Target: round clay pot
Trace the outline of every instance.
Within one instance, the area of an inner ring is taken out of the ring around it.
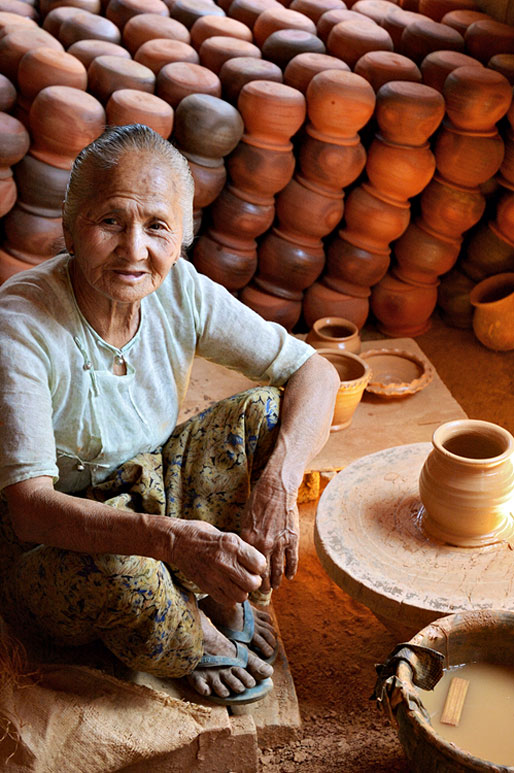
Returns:
[[[164,66],[160,71],[157,77],[156,91],[158,96],[166,101],[175,109],[184,97],[194,94],[206,94],[216,97],[221,97],[221,83],[217,75],[201,65],[185,62],[174,62]]]
[[[306,92],[308,116],[319,139],[332,138],[348,139],[354,138],[356,134],[368,121],[373,113],[375,105],[375,95],[371,86],[364,78],[350,72],[328,70],[313,76]],[[316,136],[311,128],[311,136]]]
[[[155,84],[155,75],[150,69],[134,61],[115,56],[104,55],[96,58],[91,64],[88,71],[89,91],[102,102],[106,103],[113,92],[122,89],[133,89],[153,93]]]
[[[390,142],[414,146],[424,145],[427,140],[439,126],[444,115],[445,109],[444,99],[440,93],[430,87],[421,84],[404,81],[392,81],[383,85],[377,92],[375,117],[380,127],[380,131],[385,140]]]
[[[422,20],[428,20],[429,17],[407,10],[391,3],[388,11],[382,21],[382,26],[390,34],[394,47],[394,51],[401,52],[401,40],[404,29],[414,22]]]
[[[264,236],[258,251],[258,273],[254,281],[258,287],[277,296],[302,301],[303,291],[315,281],[323,270],[325,259],[323,247],[321,243],[308,246],[302,245],[288,238],[281,229],[273,228]]]
[[[126,24],[123,29],[123,43],[133,56],[143,44],[149,41],[157,39],[167,39],[175,41],[179,41],[186,44],[190,44],[190,32],[183,24],[175,19],[167,18],[148,13],[144,13],[132,17]]]
[[[369,52],[380,50],[393,51],[393,44],[389,32],[375,24],[374,26],[366,22],[351,20],[337,23],[332,29],[327,40],[327,48],[330,53],[340,58],[353,69],[360,57]]]
[[[85,12],[82,12],[78,14],[74,14],[72,18],[66,19],[62,24],[59,31],[59,40],[66,49],[79,40],[90,39],[104,40],[112,43],[119,44],[121,40],[121,35],[118,27],[106,18]]]
[[[284,71],[284,82],[288,85],[299,90],[305,94],[308,86],[313,77],[319,73],[329,69],[337,69],[345,71],[349,71],[349,67],[341,60],[323,53],[309,52],[304,52],[297,55],[290,59]]]
[[[418,7],[419,12],[426,15],[435,21],[439,23],[446,14],[453,11],[472,10],[477,8],[477,3],[473,0],[419,0]]]
[[[355,285],[368,288],[379,282],[388,270],[390,262],[390,249],[372,252],[356,246],[344,238],[346,234],[343,228],[329,243],[326,254],[327,260],[324,283],[339,292],[344,292]],[[355,288],[353,293],[357,295],[359,291]]]
[[[421,63],[420,67],[424,84],[433,88],[442,93],[447,76],[456,69],[465,66],[474,66],[483,67],[481,62],[460,52],[454,51],[434,51],[426,56]]]
[[[323,43],[316,35],[300,30],[287,29],[285,30],[279,30],[271,34],[266,40],[262,48],[262,53],[265,58],[273,62],[285,70],[290,61],[298,55],[306,53],[315,53],[321,55],[325,53],[325,47]]]
[[[16,100],[16,89],[9,79],[5,76],[0,74],[0,111],[5,112],[9,112],[12,108]]]
[[[355,412],[371,377],[371,370],[368,364],[355,353],[343,350],[339,351],[329,348],[318,348],[317,352],[331,363],[336,368],[341,382],[336,398],[335,406],[330,429],[331,432],[339,431],[350,426]]]
[[[225,245],[212,238],[207,234],[202,234],[196,242],[193,251],[192,262],[199,271],[224,286],[231,291],[235,291],[245,287],[252,277],[257,267],[257,255],[254,242],[252,247],[247,249]]]
[[[79,152],[103,132],[105,125],[105,113],[101,104],[90,94],[65,86],[51,86],[41,90],[34,100],[30,112],[30,126],[33,142],[31,153],[40,160],[63,169],[70,169],[73,161]]]
[[[112,93],[106,105],[106,116],[108,125],[121,126],[136,123],[147,125],[161,135],[164,139],[168,139],[172,132],[174,115],[173,110],[169,104],[155,95],[132,89],[121,89]]]
[[[227,169],[234,184],[240,189],[246,191],[247,198],[251,195],[256,203],[271,201],[275,195],[286,186],[291,179],[295,168],[295,158],[293,152],[287,146],[281,149],[266,149],[246,143],[244,134],[243,139],[227,159]]]
[[[455,10],[448,12],[442,17],[441,22],[456,29],[462,36],[464,36],[468,27],[476,21],[489,20],[493,18],[485,13],[475,10],[465,9],[467,10]]]
[[[443,90],[443,94],[446,102],[446,110],[448,117],[454,126],[462,130],[481,132],[490,130],[507,112],[512,102],[512,87],[505,77],[498,72],[482,67],[459,67],[451,72],[446,79]]]
[[[465,187],[474,188],[491,178],[499,169],[504,156],[504,143],[498,132],[494,131],[484,136],[461,132],[445,122],[443,128],[438,134],[434,148],[438,172],[445,180]]]
[[[383,22],[390,10],[391,3],[390,0],[358,0],[352,4],[352,11],[359,13],[371,19],[379,25],[383,26]]]
[[[353,322],[360,331],[369,315],[369,302],[368,297],[359,297],[335,291],[320,282],[315,282],[306,291],[303,303],[303,313],[306,324],[311,328],[316,320],[324,316],[341,316]]]
[[[505,187],[510,188],[514,185],[514,132],[510,127],[505,133],[505,151],[498,178],[499,182]]]
[[[514,244],[514,193],[508,191],[502,195],[496,205],[496,216],[493,223],[501,237]]]
[[[160,0],[110,0],[106,7],[105,16],[111,21],[122,31],[129,19],[139,14],[148,13],[165,17],[169,17],[169,12],[165,3]]]
[[[101,0],[39,0],[39,9],[41,14],[45,16],[45,21],[48,14],[60,7],[76,7],[94,14],[99,14],[101,11]]]
[[[315,321],[305,340],[309,344],[317,349],[325,349],[344,350],[359,354],[361,347],[361,340],[357,326],[349,320],[339,317],[324,317]]]
[[[3,0],[0,7],[3,12],[11,13],[33,20],[37,20],[38,14],[35,8],[32,4],[23,0]]]
[[[455,30],[447,25],[435,21],[421,19],[410,24],[403,30],[401,41],[401,53],[410,58],[418,64],[432,51],[449,50],[464,51],[464,38]]]
[[[15,164],[22,159],[29,149],[30,143],[30,137],[27,131],[21,122],[12,116],[5,113],[0,113],[0,167],[9,167]]]
[[[477,284],[470,293],[470,301],[475,310],[473,316],[473,331],[480,342],[485,346],[495,351],[508,351],[514,349],[514,273],[510,272],[488,277]]]
[[[276,0],[233,0],[229,8],[228,15],[246,25],[252,30],[256,20],[263,11],[271,7],[277,7],[281,5]]]
[[[481,61],[485,64],[489,61],[491,57],[497,54],[514,53],[514,27],[495,20],[483,20],[475,22],[468,27],[465,34],[465,41],[466,49],[470,55]]]
[[[468,329],[472,327],[473,310],[469,297],[470,292],[476,283],[456,268],[454,268],[442,277],[438,293],[438,307],[444,322],[450,326],[464,329]]]
[[[232,37],[247,41],[251,43],[253,38],[252,32],[248,26],[234,19],[215,15],[210,16],[208,15],[197,19],[191,28],[190,32],[192,45],[198,50],[204,41],[208,38],[216,36]]]
[[[70,6],[65,6],[61,7],[58,7],[52,10],[45,18],[42,26],[44,30],[51,34],[54,38],[59,38],[60,28],[64,21],[82,12],[83,9]]]
[[[390,242],[398,239],[408,226],[410,219],[410,206],[408,202],[398,202],[394,204],[380,198],[375,194],[379,193],[369,185],[365,183],[353,189],[346,200],[345,212],[346,232],[349,239],[358,246],[370,251],[379,251],[387,249]]]
[[[221,158],[217,166],[207,166],[200,164],[188,159],[189,165],[194,182],[194,191],[193,208],[197,210],[208,206],[217,199],[224,187],[227,177],[226,168]]]
[[[425,189],[422,194],[420,202],[423,219],[432,231],[454,239],[460,236],[479,221],[484,212],[486,203],[484,197],[478,188],[466,188],[449,183],[436,176]]]
[[[428,184],[432,178],[436,167],[435,158],[428,143],[420,146],[410,147],[389,143],[377,135],[369,148],[366,166],[366,172],[369,180],[376,190],[380,191],[383,197],[394,201],[405,201],[420,193]]]
[[[9,177],[0,179],[0,217],[2,217],[8,213],[13,207],[17,199],[17,187],[12,175]]]
[[[435,308],[437,301],[437,284],[423,286],[407,284],[388,273],[372,290],[370,306],[378,322],[378,326],[381,332],[392,337],[415,336],[420,335],[428,330],[430,326],[430,318]]]
[[[105,55],[118,56],[127,59],[131,58],[130,53],[120,45],[101,40],[88,39],[90,40],[81,40],[71,45],[68,49],[68,54],[71,54],[81,62],[87,70],[94,59],[100,56]]]
[[[321,192],[299,175],[296,175],[278,196],[276,203],[276,211],[281,230],[300,243],[317,241],[332,231],[339,223],[342,217],[344,208],[342,191],[333,193]]]
[[[33,214],[42,217],[59,218],[62,213],[62,206],[69,177],[69,170],[52,166],[27,153],[21,161],[15,166],[13,170],[18,190],[18,202],[20,207]]]
[[[262,12],[258,17],[253,28],[253,34],[257,45],[261,48],[268,36],[280,29],[298,29],[316,35],[316,26],[313,21],[301,13],[281,7],[274,6]]]
[[[321,189],[325,189],[329,193],[339,192],[357,179],[363,170],[366,163],[366,152],[361,142],[357,140],[354,144],[339,144],[324,142],[309,134],[309,125],[307,125],[307,132],[300,145],[298,159],[303,177]]]
[[[358,60],[354,67],[354,73],[363,77],[369,82],[375,92],[383,85],[391,80],[398,81],[402,80],[416,82],[421,82],[422,78],[421,73],[416,64],[406,57],[390,51],[373,51],[365,54]],[[369,0],[358,0],[363,2]]]
[[[170,10],[170,16],[179,21],[189,30],[190,30],[197,19],[205,15],[215,15],[224,16],[226,15],[223,9],[210,0],[175,0]]]
[[[462,242],[460,237],[454,238],[437,235],[428,231],[424,221],[419,220],[410,225],[394,246],[394,253],[396,260],[396,265],[393,272],[397,278],[410,283],[424,285],[432,285],[437,281],[437,277],[447,272],[454,266],[459,254]]]
[[[177,108],[175,114],[174,137],[178,145],[189,153],[197,156],[217,159],[228,154],[236,147],[242,136],[244,127],[240,114],[232,105],[216,97],[205,94],[193,94],[183,98]]]
[[[338,9],[345,10],[347,6],[342,0],[292,0],[288,7],[292,10],[302,13],[309,18],[316,24],[323,13],[330,10]]]
[[[87,71],[82,63],[72,55],[52,48],[41,47],[27,52],[21,59],[18,69],[18,85],[23,96],[29,100],[33,100],[36,95],[43,87],[54,85],[63,85],[79,89],[86,90],[88,81]]]
[[[514,488],[514,470],[512,462],[514,451],[514,438],[506,429],[490,422],[466,419],[443,423],[435,431],[432,438],[433,449],[422,466],[419,481],[419,493],[424,509],[422,517],[424,531],[442,542],[463,547],[473,547],[490,544],[498,539],[500,533],[509,526],[512,495]]]
[[[16,83],[18,66],[22,58],[27,52],[40,47],[52,48],[56,50],[63,51],[62,45],[46,31],[35,27],[22,25],[13,27],[0,38],[0,72],[14,83]]]
[[[298,321],[300,317],[302,309],[302,302],[278,297],[265,292],[252,284],[248,284],[239,294],[239,299],[265,319],[279,323],[290,332]]]
[[[249,136],[246,140],[256,144],[260,144],[264,147],[273,146],[282,146],[288,143],[290,138],[303,124],[306,113],[305,97],[299,91],[284,84],[270,81],[253,81],[244,85],[240,93],[238,103],[238,109],[243,118],[246,132]]]
[[[283,77],[281,69],[275,64],[266,60],[249,57],[235,57],[225,61],[220,70],[219,76],[222,86],[224,98],[233,104],[237,104],[240,92],[242,88],[245,84],[255,80],[260,80],[273,81],[282,83]]]
[[[502,238],[493,223],[482,223],[474,232],[467,245],[466,252],[459,262],[459,266],[466,275],[475,282],[479,282],[487,277],[511,271],[514,259],[514,245]]]
[[[10,28],[15,25],[20,26],[31,27],[36,30],[38,27],[37,23],[31,18],[17,14],[17,13],[0,10],[0,34],[4,34],[4,28]]]
[[[206,67],[216,74],[220,72],[221,68],[226,61],[232,58],[241,57],[250,57],[260,59],[262,55],[260,49],[255,45],[245,40],[233,37],[216,36],[207,38],[200,47],[199,53],[201,65]]]
[[[353,20],[362,23],[366,21],[372,26],[376,23],[367,17],[350,10],[339,9],[337,8],[325,12],[321,15],[316,25],[318,37],[326,44],[330,33],[333,27],[340,22]]]
[[[227,185],[210,208],[211,227],[209,232],[213,235],[222,234],[223,242],[232,247],[244,246],[248,241],[252,241],[269,229],[273,221],[275,213],[275,207],[274,202],[263,204],[258,204],[248,201],[243,198],[244,193],[232,185]]]
[[[37,263],[58,253],[62,237],[62,218],[55,218],[41,217],[30,213],[16,205],[6,216],[3,220],[6,238],[4,248],[17,259],[31,263]]]
[[[174,62],[190,62],[199,64],[199,56],[193,47],[184,42],[167,38],[159,39],[158,38],[143,43],[134,56],[135,61],[149,68],[156,77],[164,65]]]
[[[512,86],[514,83],[514,54],[497,54],[491,58],[487,64],[487,67],[501,73],[509,82]]]

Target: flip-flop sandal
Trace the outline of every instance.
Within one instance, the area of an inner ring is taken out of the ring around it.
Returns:
[[[201,697],[205,699],[221,705],[242,705],[252,703],[260,700],[266,696],[274,687],[273,682],[271,678],[265,678],[257,683],[253,688],[247,688],[241,693],[231,692],[228,696],[224,697],[213,694]],[[246,668],[248,661],[248,649],[237,642],[234,642],[236,647],[236,655],[233,657],[228,656],[204,655],[198,664],[197,668],[221,667],[239,667]]]
[[[247,599],[243,604],[243,626],[242,630],[233,629],[220,625],[216,626],[221,633],[232,642],[246,644],[252,652],[265,662],[271,665],[275,662],[278,652],[278,641],[271,656],[265,657],[255,648],[250,646],[254,635],[255,626],[254,615],[250,602]]]

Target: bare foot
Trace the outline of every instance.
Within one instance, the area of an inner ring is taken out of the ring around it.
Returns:
[[[265,658],[272,657],[277,644],[277,637],[269,614],[252,606],[254,618],[254,634],[252,640],[248,645],[252,650],[256,651]],[[208,596],[199,602],[199,606],[208,616],[214,625],[221,626],[239,631],[243,630],[243,604],[228,606],[220,604]]]
[[[202,696],[208,696],[214,693],[221,697],[227,697],[231,692],[242,693],[248,688],[254,687],[257,682],[271,676],[273,672],[273,667],[262,661],[256,654],[249,651],[247,667],[197,667],[187,678],[190,685]],[[202,629],[204,640],[204,654],[234,657],[236,653],[236,646],[223,636],[204,613],[200,611]]]

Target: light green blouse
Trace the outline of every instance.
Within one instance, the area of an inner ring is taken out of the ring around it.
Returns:
[[[162,445],[173,431],[188,384],[195,354],[239,371],[254,380],[280,386],[314,353],[314,349],[289,334],[279,325],[267,321],[234,298],[226,289],[197,272],[191,263],[181,258],[158,290],[142,300],[140,327],[132,340],[120,350],[103,341],[83,316],[76,303],[68,272],[69,255],[60,255],[9,279],[0,289],[0,488],[37,476],[52,476],[58,490],[73,493],[105,479],[115,468],[138,453],[153,450]],[[121,377],[112,373],[114,359],[122,357],[128,373]]]

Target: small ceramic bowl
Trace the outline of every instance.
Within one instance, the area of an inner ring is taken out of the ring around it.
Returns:
[[[332,363],[338,372],[341,381],[336,400],[335,408],[330,431],[334,432],[348,427],[351,423],[355,412],[370,378],[371,372],[369,365],[359,356],[349,351],[324,348],[317,349],[317,353],[324,357]]]
[[[306,338],[306,342],[317,349],[324,348],[332,348],[338,350],[346,350],[359,354],[361,347],[361,341],[358,328],[353,322],[342,317],[324,317],[315,321]]]
[[[398,398],[414,394],[424,388],[433,380],[434,370],[427,361],[408,351],[397,349],[368,349],[360,355],[370,367],[372,374],[366,389],[369,393],[388,398]]]

